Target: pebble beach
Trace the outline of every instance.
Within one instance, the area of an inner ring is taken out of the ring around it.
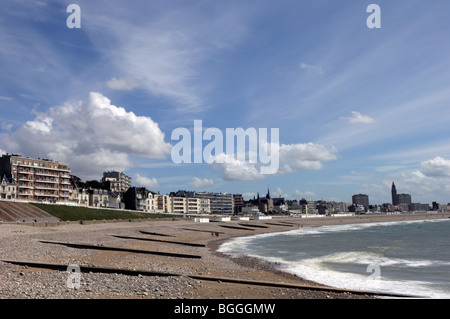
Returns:
[[[0,299],[6,299],[362,299],[377,298],[370,294],[306,288],[317,284],[277,270],[276,265],[246,257],[232,258],[216,251],[220,244],[232,238],[271,232],[286,231],[302,227],[312,227],[324,225],[444,218],[449,218],[450,214],[429,213],[427,214],[368,215],[314,218],[275,217],[270,220],[258,220],[242,221],[238,220],[203,223],[195,222],[191,219],[169,219],[92,223],[61,223],[56,226],[39,227],[17,223],[4,223],[0,225]],[[80,271],[77,287],[70,287],[67,280],[71,274],[66,271],[12,263],[13,261],[34,262],[85,267],[91,267],[89,271]],[[113,272],[108,273],[92,270],[101,267],[118,269],[117,273]],[[277,283],[281,286],[252,284],[248,282],[262,282]],[[76,243],[90,246],[69,247],[61,243]],[[122,248],[122,251],[103,250],[102,247]],[[123,274],[119,270],[134,270],[133,275]],[[260,225],[267,228],[242,226],[242,224]],[[299,287],[286,287],[281,285],[290,285]],[[152,272],[160,275],[148,275]]]

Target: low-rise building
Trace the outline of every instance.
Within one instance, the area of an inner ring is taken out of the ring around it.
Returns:
[[[17,186],[14,180],[14,179],[3,176],[0,186],[0,197],[1,199],[12,200],[16,198],[16,190]]]
[[[155,212],[156,208],[154,197],[154,193],[153,193],[144,187],[130,187],[124,194],[125,209],[141,211],[146,212]]]
[[[74,188],[71,193],[70,201],[75,204],[79,206],[85,206],[85,207],[89,206],[89,195],[87,189],[83,188]]]
[[[108,190],[100,189],[88,189],[87,194],[88,192],[88,202],[89,200],[88,206],[93,207],[105,207],[103,208],[109,207],[109,192]]]
[[[155,201],[157,209],[165,213],[190,214],[208,214],[211,212],[209,199],[203,198],[199,198],[188,196],[189,194],[188,192],[184,193],[176,192],[178,193],[172,193],[169,195],[165,195],[155,194]],[[177,194],[182,196],[173,196]]]
[[[427,204],[416,203],[412,203],[408,205],[409,212],[410,211],[424,211],[426,212],[430,210],[430,206]]]
[[[248,205],[250,206],[246,206],[242,207],[241,211],[242,215],[257,215],[261,213],[258,207],[253,205]]]

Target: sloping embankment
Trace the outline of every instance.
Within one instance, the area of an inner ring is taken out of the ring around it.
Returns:
[[[31,204],[19,202],[6,201],[0,200],[0,220],[6,222],[18,222],[16,221],[25,222],[32,222],[34,221],[39,222],[43,222],[47,221],[52,222],[56,222],[59,220],[57,217],[53,216],[46,212]]]

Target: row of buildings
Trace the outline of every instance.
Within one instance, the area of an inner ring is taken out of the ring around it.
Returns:
[[[345,212],[347,207],[344,203],[337,204],[327,207],[323,204],[304,199],[287,201],[282,198],[271,198],[269,189],[266,196],[257,196],[250,200],[245,201],[241,194],[236,194],[197,192],[181,190],[167,194],[160,194],[149,190],[144,187],[132,187],[132,179],[122,172],[112,171],[104,172],[100,183],[95,187],[80,185],[72,178],[69,166],[47,159],[34,159],[15,154],[5,154],[0,159],[0,175],[2,179],[0,185],[0,198],[8,200],[33,201],[71,204],[80,206],[135,210],[148,212],[200,214],[209,214],[230,215],[235,214],[276,213],[321,214],[332,212]]]
[[[200,214],[217,214],[221,215],[270,213],[291,214],[315,214],[326,215],[351,212],[362,213],[372,210],[381,212],[398,211],[426,211],[430,210],[429,204],[411,203],[411,194],[398,194],[393,182],[392,187],[392,204],[386,204],[373,206],[369,205],[369,198],[367,194],[356,194],[352,196],[352,204],[341,202],[314,201],[305,199],[297,200],[286,200],[282,198],[272,198],[269,189],[265,196],[258,195],[247,201],[239,194],[198,192],[181,190],[164,195],[149,190],[144,187],[138,187],[132,186],[132,178],[122,172],[112,171],[105,171],[101,180],[96,186],[88,185],[79,185],[71,174],[68,164],[59,163],[48,159],[34,159],[15,154],[8,154],[0,156],[0,199],[13,200],[71,204],[81,206],[136,210],[146,212]],[[450,205],[440,205],[434,202],[432,210],[450,210]]]
[[[136,210],[148,212],[204,214],[233,214],[235,210],[235,199],[242,199],[242,195],[237,195],[218,193],[194,192],[180,191],[166,195],[153,192],[143,187],[133,187],[131,178],[122,172],[112,171],[104,172],[98,187],[81,187],[72,178],[69,165],[56,162],[49,159],[35,159],[16,154],[5,154],[0,157],[0,199],[10,200],[33,201],[52,203],[63,203],[81,206]]]
[[[450,211],[450,204],[445,205],[433,202],[431,208],[429,204],[417,203],[412,202],[412,198],[410,194],[404,193],[398,193],[394,181],[391,187],[391,193],[392,203],[385,203],[381,205],[369,205],[369,196],[366,194],[356,194],[352,196],[352,207],[350,207],[350,210],[357,213],[362,213],[370,211],[375,212],[391,212],[398,211],[402,212],[413,211]]]

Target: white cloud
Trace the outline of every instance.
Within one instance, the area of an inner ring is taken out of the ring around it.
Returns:
[[[279,162],[280,166],[277,173],[280,174],[290,173],[296,170],[318,170],[324,167],[322,162],[336,159],[336,148],[329,149],[323,145],[311,143],[305,143],[303,144],[281,144],[278,149],[279,153]],[[213,168],[222,173],[223,180],[237,180],[244,181],[260,179],[266,176],[260,173],[260,167],[269,165],[271,164],[253,163],[246,161],[240,161],[227,154],[222,153],[213,157],[214,161],[211,165]],[[275,147],[273,143],[271,147]]]
[[[377,121],[371,117],[364,115],[356,111],[352,111],[352,116],[350,117],[342,117],[342,118],[347,120],[352,124],[369,124],[374,123]]]
[[[279,187],[277,187],[277,189],[273,191],[271,191],[271,197],[273,198],[277,198],[275,197],[281,198],[279,197],[286,199],[290,198],[290,196],[288,194],[284,193],[282,189]]]
[[[423,171],[425,175],[429,176],[440,177],[450,177],[450,161],[440,157],[434,157],[436,158],[430,160],[421,162],[421,166]]]
[[[166,99],[178,106],[177,111],[194,111],[207,106],[206,94],[214,81],[208,81],[208,75],[212,80],[216,75],[203,68],[203,63],[208,62],[218,51],[231,48],[245,37],[247,30],[245,26],[248,22],[248,11],[234,6],[224,6],[219,10],[208,10],[206,17],[200,7],[184,5],[175,6],[168,3],[161,6],[167,6],[167,10],[161,10],[150,4],[140,4],[141,11],[129,11],[128,7],[122,8],[118,7],[110,8],[100,16],[90,16],[90,27],[87,31],[93,42],[100,48],[117,72],[125,76],[129,76],[139,82],[140,87],[156,97]],[[111,83],[115,87],[125,87],[120,80],[115,80]],[[130,19],[123,19],[124,11],[130,15]]]
[[[12,127],[13,129],[13,124],[9,123],[1,123],[0,127],[1,127],[2,130],[7,131],[11,131]]]
[[[137,185],[145,187],[150,189],[159,188],[160,186],[156,178],[149,178],[142,176],[139,174],[135,174],[135,180]]]
[[[300,169],[311,170],[317,170],[323,167],[322,161],[336,160],[336,149],[332,148],[328,149],[323,145],[311,143],[305,143],[303,144],[291,144],[287,145],[283,144],[280,147],[280,163],[285,165],[280,168],[280,173],[289,172]]]
[[[231,181],[233,180],[238,181],[247,181],[251,180],[260,179],[265,176],[261,174],[257,164],[238,160],[231,157],[233,156],[226,154],[222,153],[214,156],[214,161],[210,164],[213,168],[221,173],[224,180]]]
[[[114,90],[132,90],[139,87],[141,85],[135,79],[131,78],[126,78],[118,79],[114,77],[113,78],[106,82],[107,87]]]
[[[35,134],[47,134],[51,132],[53,119],[51,117],[39,116],[34,120],[32,121],[27,121],[25,125],[29,130]]]
[[[201,179],[197,177],[192,178],[192,182],[188,183],[188,186],[198,189],[199,188],[205,188],[213,185],[214,183],[212,179]]]
[[[378,172],[384,172],[395,171],[400,169],[404,169],[406,166],[407,165],[384,165],[377,167],[374,169]]]
[[[246,200],[250,200],[257,197],[255,196],[258,195],[254,192],[245,192],[243,193],[242,194],[242,195],[245,201]]]
[[[297,197],[305,198],[306,199],[310,199],[316,196],[317,195],[313,192],[307,191],[301,191],[297,189],[294,191],[294,195]]]
[[[135,155],[147,158],[165,158],[170,152],[172,146],[164,141],[164,134],[156,123],[149,117],[139,116],[122,108],[111,104],[111,101],[100,93],[91,92],[87,102],[71,103],[67,102],[61,106],[51,108],[45,113],[37,114],[35,119],[27,122],[15,132],[2,134],[2,148],[31,157],[47,157],[57,161],[69,163],[73,174],[83,177],[97,175],[106,169],[125,170],[132,166],[129,156]]]
[[[304,70],[309,74],[314,74],[323,75],[325,72],[323,68],[322,67],[309,64],[304,63],[300,63],[299,66],[300,68]]]
[[[447,178],[440,178],[426,175],[422,172],[418,170],[414,170],[410,171],[406,171],[390,174],[385,181],[386,189],[389,189],[394,180],[398,193],[406,193],[410,194],[412,198],[412,202],[430,203],[433,201],[437,201],[443,203],[449,202],[448,195],[450,192],[450,186]]]

